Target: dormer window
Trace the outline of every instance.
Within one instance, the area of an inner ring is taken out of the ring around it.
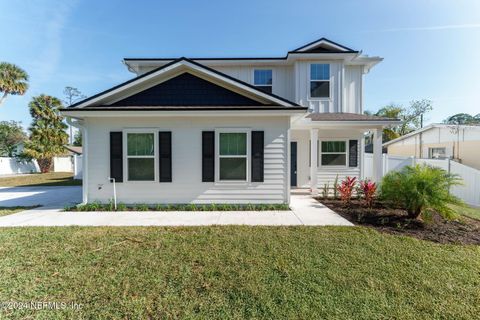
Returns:
[[[272,71],[271,69],[255,69],[254,72],[254,86],[263,91],[268,93],[272,93],[272,86],[273,82]]]
[[[310,64],[310,98],[330,98],[330,64]]]

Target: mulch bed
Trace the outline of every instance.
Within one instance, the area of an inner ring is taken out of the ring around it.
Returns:
[[[317,200],[356,225],[360,225],[372,227],[379,231],[392,234],[412,236],[419,239],[431,241],[439,243],[470,244],[480,245],[480,221],[475,219],[463,216],[458,220],[447,220],[436,214],[433,216],[432,221],[426,222],[419,220],[408,219],[406,211],[400,208],[393,208],[377,201],[372,208],[366,208],[362,202],[358,200],[352,200],[350,206],[346,206],[342,201],[333,199],[319,199]]]

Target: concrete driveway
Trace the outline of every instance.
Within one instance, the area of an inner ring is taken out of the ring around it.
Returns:
[[[35,187],[0,187],[0,206],[4,206],[8,207],[13,206],[28,206],[41,205],[42,207],[36,210],[55,209],[62,209],[68,205],[73,205],[82,202],[82,186],[62,186],[58,187],[52,186],[37,186]]]

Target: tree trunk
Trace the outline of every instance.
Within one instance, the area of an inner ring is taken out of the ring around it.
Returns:
[[[0,99],[0,106],[3,104],[7,96],[7,93],[4,93]]]
[[[50,172],[50,171],[52,164],[52,158],[44,158],[40,159],[37,159],[37,162],[40,168],[41,173],[46,173]]]
[[[409,209],[407,210],[408,218],[412,219],[416,219],[420,216],[421,212],[421,208],[416,208],[414,209]]]

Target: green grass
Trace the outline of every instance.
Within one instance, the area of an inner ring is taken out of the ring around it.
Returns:
[[[16,206],[14,207],[0,207],[0,216],[4,216],[22,211],[32,209],[40,206]]]
[[[452,209],[453,209],[458,213],[456,214],[467,216],[475,219],[480,220],[480,208],[477,208],[471,207],[467,205],[462,206],[456,205],[451,205]]]
[[[480,246],[440,245],[411,238],[381,234],[371,229],[360,227],[238,227],[159,228],[89,228],[73,227],[51,228],[15,228],[1,229],[0,235],[0,301],[31,301],[72,302],[84,304],[82,310],[4,310],[0,312],[5,318],[68,319],[88,318],[110,319],[185,318],[216,319],[243,318],[303,319],[476,319],[480,313]]]
[[[73,173],[61,172],[53,172],[49,173],[41,173],[31,174],[19,176],[0,178],[0,187],[11,187],[34,186],[77,186],[82,184],[82,180],[73,180]]]
[[[255,211],[278,210],[290,210],[289,205],[287,204],[207,204],[160,204],[154,205],[150,204],[137,204],[128,206],[122,203],[118,203],[116,211]],[[84,204],[73,206],[65,207],[64,211],[115,211],[113,203],[104,204],[96,202]]]

